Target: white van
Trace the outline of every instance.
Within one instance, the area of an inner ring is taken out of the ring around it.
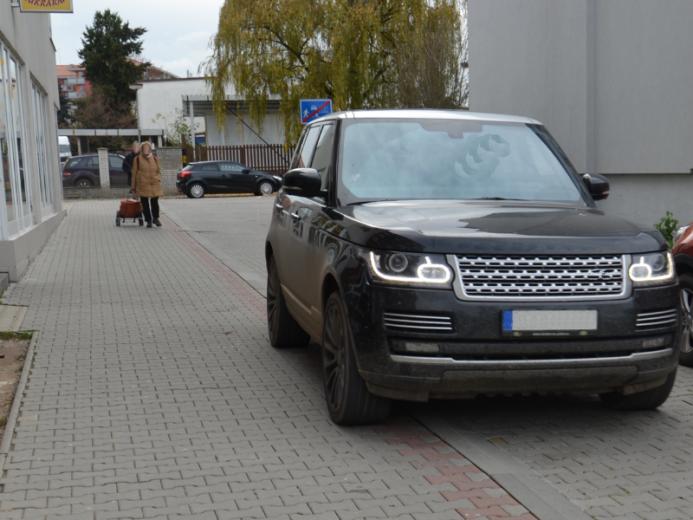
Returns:
[[[68,136],[58,136],[58,144],[59,158],[61,163],[63,163],[72,156],[70,143]]]

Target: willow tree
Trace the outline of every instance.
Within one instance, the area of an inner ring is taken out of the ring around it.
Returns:
[[[398,107],[459,107],[462,102],[462,51],[459,0],[226,0],[221,10],[218,31],[213,41],[213,53],[207,64],[217,115],[222,121],[226,111],[225,92],[229,84],[248,101],[252,117],[261,124],[269,97],[278,96],[288,142],[294,142],[300,130],[298,103],[301,98],[332,98],[335,109]]]

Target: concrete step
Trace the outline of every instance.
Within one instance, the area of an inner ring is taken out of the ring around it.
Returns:
[[[0,305],[0,332],[15,332],[19,331],[24,319],[26,313],[27,307],[22,306],[4,305]]]

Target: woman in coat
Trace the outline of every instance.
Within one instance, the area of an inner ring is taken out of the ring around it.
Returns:
[[[161,173],[158,159],[153,153],[151,144],[148,141],[141,144],[139,155],[135,157],[132,167],[132,191],[139,196],[143,207],[144,218],[147,223],[148,228],[152,228],[152,223],[160,228],[161,224],[159,217],[159,197],[163,196],[161,184]]]

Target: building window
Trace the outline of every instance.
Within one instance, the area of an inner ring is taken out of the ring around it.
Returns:
[[[32,97],[37,157],[38,159],[38,174],[41,197],[41,205],[44,210],[52,211],[53,207],[53,187],[50,174],[51,170],[51,165],[49,162],[50,155],[48,149],[46,137],[46,131],[48,124],[47,96],[43,90],[36,83],[32,83]]]
[[[9,51],[0,44],[0,103],[0,146],[2,150],[2,175],[4,192],[3,205],[6,218],[2,225],[2,233],[5,239],[33,225],[31,190],[26,178],[26,124],[23,111],[21,67]]]

